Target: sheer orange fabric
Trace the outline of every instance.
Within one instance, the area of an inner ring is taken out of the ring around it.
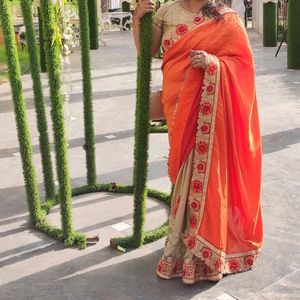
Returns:
[[[262,223],[260,203],[261,173],[261,142],[255,84],[254,62],[249,42],[243,25],[235,12],[226,12],[223,20],[218,22],[212,19],[207,20],[189,32],[176,42],[172,48],[165,53],[162,69],[164,77],[162,102],[169,130],[170,153],[169,158],[169,173],[171,180],[175,185],[175,192],[172,199],[169,234],[166,246],[174,234],[176,218],[173,207],[186,200],[185,213],[186,225],[180,233],[189,258],[185,263],[186,253],[181,257],[170,252],[164,254],[158,266],[157,272],[161,277],[168,278],[181,275],[186,283],[192,283],[199,279],[207,279],[218,280],[225,274],[243,271],[252,268],[262,245]],[[210,54],[211,62],[207,70],[191,68],[189,54],[191,50],[204,50]],[[184,197],[181,188],[183,181],[187,181],[189,191]],[[187,160],[192,161],[192,170],[185,174]],[[198,267],[198,276],[194,274]]]

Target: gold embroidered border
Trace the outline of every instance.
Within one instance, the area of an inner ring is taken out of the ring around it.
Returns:
[[[218,103],[220,72],[220,64],[218,59],[214,56],[210,55],[212,61],[206,71],[204,76],[203,89],[200,101],[200,109],[198,119],[194,159],[194,166],[190,185],[189,202],[191,217],[188,229],[188,235],[193,235],[198,232],[202,222],[206,199],[206,195],[209,178],[214,137],[216,115]]]

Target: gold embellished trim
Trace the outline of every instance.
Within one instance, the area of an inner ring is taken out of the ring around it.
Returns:
[[[189,203],[190,219],[188,223],[187,235],[194,235],[198,232],[202,222],[206,199],[206,195],[209,178],[215,129],[216,115],[218,103],[220,72],[220,64],[218,59],[214,55],[210,55],[210,62],[204,74],[203,89],[199,105],[200,105],[198,120],[194,158],[194,163],[189,193]]]
[[[214,251],[198,240],[197,239],[195,248],[197,255],[193,255],[187,247],[185,258],[167,257],[163,256],[160,260],[156,269],[157,275],[165,279],[170,279],[176,277],[182,277],[182,281],[188,284],[192,284],[200,280],[217,281],[221,280],[224,275],[248,271],[248,270],[252,269],[256,262],[259,255],[259,250],[237,254],[232,254],[228,255],[222,252],[222,256]]]

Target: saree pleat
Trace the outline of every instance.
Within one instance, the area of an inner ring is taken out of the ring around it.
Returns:
[[[169,175],[175,186],[173,195],[169,220],[169,230],[163,255],[157,267],[157,274],[161,277],[167,279],[180,276],[185,283],[193,283],[199,280],[220,280],[223,275],[245,271],[253,267],[259,254],[263,239],[260,197],[261,179],[261,144],[257,102],[255,90],[254,63],[249,42],[242,24],[235,12],[224,13],[224,20],[219,22],[210,19],[188,33],[165,54],[163,66],[164,79],[163,92],[163,104],[169,131],[170,152],[169,157]],[[189,50],[206,50],[210,55],[210,63],[206,71],[191,68],[188,56]]]

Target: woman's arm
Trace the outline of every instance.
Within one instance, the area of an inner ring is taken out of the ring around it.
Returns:
[[[146,13],[150,13],[154,11],[155,7],[155,3],[151,0],[143,0],[139,2],[138,1],[137,7],[134,13],[133,20],[133,33],[135,45],[138,53],[139,53],[140,49],[140,25],[141,19]],[[158,50],[161,45],[162,33],[162,28],[159,27],[154,24],[153,25],[152,46],[152,55],[154,56]]]

